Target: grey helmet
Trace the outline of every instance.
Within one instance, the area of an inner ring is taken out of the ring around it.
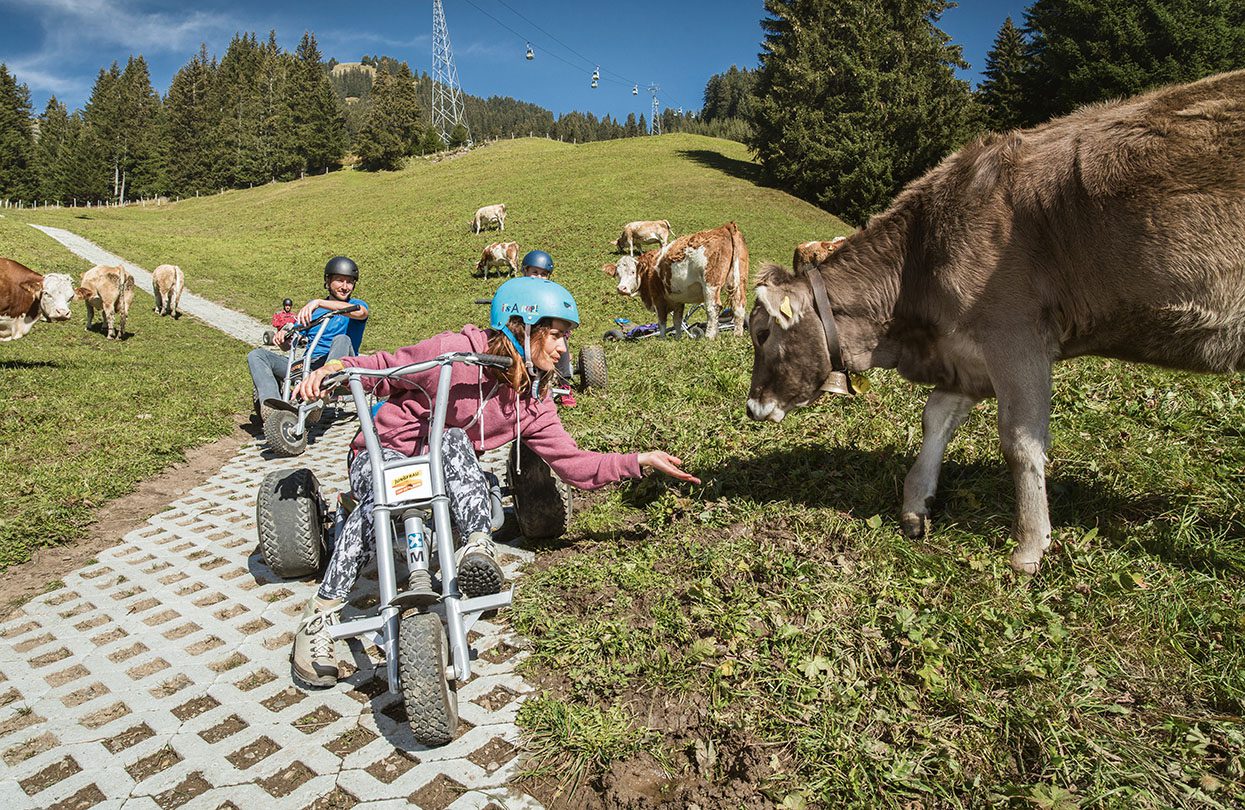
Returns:
[[[331,275],[340,275],[349,277],[353,279],[357,282],[359,278],[359,272],[357,264],[349,258],[344,256],[335,256],[326,263],[324,270],[324,278],[326,285]]]

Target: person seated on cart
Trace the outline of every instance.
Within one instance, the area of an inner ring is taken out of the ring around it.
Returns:
[[[468,324],[458,332],[445,332],[391,353],[382,351],[328,362],[301,382],[296,393],[305,400],[321,396],[324,376],[345,367],[384,369],[430,360],[449,352],[489,353],[514,359],[509,370],[454,365],[442,446],[451,516],[461,542],[456,556],[458,585],[469,598],[500,592],[505,577],[496,558],[491,532],[490,476],[478,465],[477,454],[506,444],[520,437],[564,482],[582,489],[594,489],[654,469],[681,481],[700,483],[697,478],[681,469],[682,461],[662,450],[633,453],[600,453],[580,449],[562,425],[548,388],[559,358],[566,353],[566,338],[580,321],[576,303],[567,289],[545,278],[514,278],[502,284],[491,301],[490,330]],[[302,614],[294,641],[293,668],[300,680],[313,685],[333,685],[339,673],[330,632],[363,567],[374,555],[372,480],[366,447],[361,433],[352,444],[357,454],[349,466],[349,481],[357,503],[336,539],[321,584]],[[375,412],[374,423],[386,462],[425,453],[439,373],[435,369],[400,379],[363,378],[364,387],[389,400]]]
[[[304,326],[319,315],[357,305],[361,308],[347,315],[331,317],[310,357],[310,369],[318,368],[328,361],[357,354],[369,314],[367,303],[351,296],[359,280],[359,269],[354,261],[344,256],[336,256],[329,260],[324,269],[324,285],[329,297],[324,299],[312,299],[294,315],[293,324]],[[255,348],[248,354],[247,361],[262,416],[264,401],[271,398],[279,399],[287,368],[287,361],[285,357],[262,348]],[[277,334],[273,341],[279,348],[288,349],[294,326],[289,324]],[[287,298],[283,303],[292,308],[293,301]],[[277,316],[284,313],[275,313],[273,322],[276,327]]]
[[[297,322],[297,313],[293,311],[293,300],[289,298],[285,298],[282,303],[282,307],[273,314],[271,322],[274,329],[279,332],[287,326]]]
[[[570,383],[574,373],[571,354],[569,348],[559,359],[556,371],[560,379],[558,387],[562,392],[554,394],[555,403],[563,407],[572,408],[577,405]],[[525,254],[521,262],[522,276],[551,279],[553,273],[554,263],[550,253],[540,250],[533,250]]]

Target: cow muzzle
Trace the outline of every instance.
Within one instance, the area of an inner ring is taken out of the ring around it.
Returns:
[[[781,422],[787,412],[774,401],[763,401],[753,398],[748,398],[746,410],[750,418],[756,421],[770,420],[776,422]]]

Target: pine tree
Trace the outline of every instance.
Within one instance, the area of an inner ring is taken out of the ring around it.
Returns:
[[[425,131],[418,150],[420,154],[433,154],[445,149],[446,145],[435,128],[429,126]]]
[[[454,126],[449,134],[449,148],[456,149],[468,145],[469,135],[467,128],[461,121]]]
[[[1218,72],[1245,67],[1245,3],[1233,0],[1037,0],[1026,11],[1025,31],[1030,40],[1028,68],[1025,73],[1024,90],[1026,123],[1037,123],[1068,112],[1086,103],[1128,96],[1162,84],[1192,81]]]
[[[370,97],[370,110],[353,148],[359,158],[361,167],[367,170],[398,169],[403,158],[418,151],[422,134],[422,112],[418,104],[416,85],[406,65],[402,64],[396,74],[379,70]]]
[[[334,93],[333,86],[321,63],[322,57],[313,33],[305,32],[295,54],[295,63],[291,78],[291,106],[297,149],[300,154],[303,172],[318,173],[339,165],[347,146],[347,137],[344,116]]]
[[[38,180],[38,197],[44,200],[62,202],[72,197],[67,181],[67,167],[70,132],[69,115],[67,108],[52,95],[39,119],[38,136],[35,147],[35,164]]]
[[[967,84],[954,76],[953,68],[964,66],[959,50],[936,25],[949,0],[915,0],[899,4],[881,4],[873,0],[766,0],[765,38],[752,116],[753,134],[749,142],[759,158],[768,181],[858,224],[885,205],[903,185],[921,174],[971,134],[975,108]]]
[[[127,188],[131,197],[154,196],[167,191],[167,153],[163,146],[165,140],[160,97],[152,87],[148,68],[144,58],[139,55],[130,58],[117,86],[123,123],[117,130],[123,135],[120,141],[121,159],[124,186],[122,192],[123,199]]]
[[[985,124],[994,131],[1004,131],[1023,126],[1025,122],[1023,114],[1022,75],[1026,65],[1025,44],[1023,33],[1014,25],[1009,15],[1002,25],[986,58],[985,79],[977,89],[977,97],[982,109]]]
[[[34,153],[35,147],[31,123],[31,107],[28,87],[23,84],[18,84],[15,77],[9,73],[6,64],[0,62],[0,198],[29,199],[37,192],[37,180],[34,169]]]
[[[264,107],[260,89],[263,55],[255,34],[235,35],[219,64],[211,106],[220,111],[212,138],[219,145],[214,151],[215,164],[212,175],[225,187],[244,187],[267,182],[269,166],[264,140]]]
[[[214,92],[213,87],[217,66],[214,58],[210,58],[204,43],[197,54],[175,74],[165,101],[167,125],[166,131],[169,148],[169,178],[171,189],[186,195],[214,190],[222,185],[213,174],[213,168],[218,162],[213,132],[220,120],[220,109],[213,105]]]

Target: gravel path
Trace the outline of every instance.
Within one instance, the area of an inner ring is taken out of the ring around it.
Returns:
[[[264,331],[272,328],[268,324],[195,295],[187,290],[180,299],[180,311],[194,316],[211,326],[251,345],[261,345]],[[90,262],[111,266],[122,265],[134,276],[138,286],[149,294],[153,292],[150,272],[103,249],[92,242],[72,232],[48,226],[31,225],[61,243],[76,255]],[[188,286],[194,280],[189,278]]]

